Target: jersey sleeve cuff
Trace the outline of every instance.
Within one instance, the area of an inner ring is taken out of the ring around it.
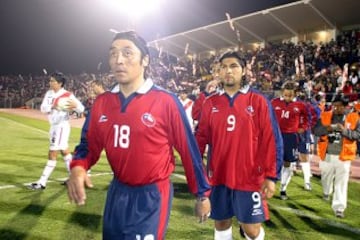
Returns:
[[[88,169],[88,165],[86,160],[84,159],[73,159],[70,164],[70,169],[71,169],[77,166],[81,166],[82,167],[86,170]]]
[[[198,192],[196,196],[199,198],[208,197],[210,196],[211,190],[207,190],[206,192],[199,193]]]
[[[272,177],[266,177],[266,179],[270,180],[276,183],[279,179]]]

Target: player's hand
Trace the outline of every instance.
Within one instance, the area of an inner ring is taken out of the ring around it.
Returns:
[[[202,223],[205,221],[206,221],[210,214],[211,206],[210,201],[208,197],[199,197],[201,198],[197,198],[195,205],[195,213],[198,218],[199,216],[199,222]]]
[[[261,190],[261,192],[265,198],[269,199],[272,198],[275,193],[276,187],[275,182],[271,180],[267,179],[266,179],[262,185]]]
[[[298,128],[298,133],[300,134],[304,133],[304,129],[302,128]]]
[[[72,171],[71,172],[70,177],[67,183],[68,195],[70,202],[73,202],[78,205],[84,205],[85,203],[86,197],[85,186],[90,188],[93,187],[93,186],[89,177],[86,171],[83,167],[77,166],[70,170]]]

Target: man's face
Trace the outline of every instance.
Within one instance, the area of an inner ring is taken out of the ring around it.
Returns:
[[[295,91],[293,90],[284,89],[283,92],[282,97],[284,98],[285,102],[289,103],[290,102],[294,99],[295,95]]]
[[[243,74],[243,69],[236,58],[224,58],[220,64],[220,76],[221,80],[224,85],[224,87],[234,87],[236,86],[240,88],[241,83]]]
[[[95,96],[96,96],[104,92],[103,88],[102,87],[95,84],[92,84],[92,89]]]
[[[135,81],[140,78],[143,78],[144,72],[149,60],[147,56],[141,59],[141,52],[133,42],[125,39],[118,39],[113,42],[110,49],[109,58],[109,64],[112,72],[117,80],[121,84],[126,84],[131,83]]]
[[[49,81],[50,89],[54,90],[55,91],[59,90],[61,87],[61,83],[57,82],[55,78],[51,77],[50,77]]]
[[[345,108],[342,102],[338,101],[337,102],[333,102],[333,113],[336,115],[343,115],[344,113]]]

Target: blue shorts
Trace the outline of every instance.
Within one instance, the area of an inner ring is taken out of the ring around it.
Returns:
[[[298,149],[299,153],[305,154],[309,154],[310,153],[311,137],[311,130],[306,130],[304,133],[300,134],[298,134],[299,138],[299,140]]]
[[[108,190],[104,213],[103,228],[103,240],[113,240],[118,239],[125,240],[146,239],[153,240],[158,239],[160,240],[165,238],[173,196],[173,186],[169,179],[160,182],[142,186],[131,186],[121,183],[117,180],[113,178]]]
[[[284,148],[284,153],[283,160],[289,162],[295,162],[297,161],[297,157],[298,143],[299,142],[298,135],[297,133],[282,133]]]
[[[248,224],[265,222],[264,221],[269,219],[268,209],[266,200],[262,198],[261,194],[259,192],[255,192],[235,190],[229,188],[223,185],[212,187],[210,198],[212,208],[210,218],[221,221],[222,220],[229,219],[235,216],[239,222]]]

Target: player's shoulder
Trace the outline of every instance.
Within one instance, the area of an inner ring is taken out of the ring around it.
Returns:
[[[258,90],[253,88],[249,88],[249,89],[248,93],[253,96],[250,97],[255,97],[257,99],[265,101],[269,101],[269,98],[263,94],[263,93]]]
[[[177,95],[173,92],[169,90],[165,89],[162,87],[154,84],[149,92],[148,96],[154,97],[157,99],[167,102],[171,102],[175,101],[176,102],[180,102]]]
[[[273,103],[276,103],[281,102],[281,98],[279,97],[278,97],[271,99],[272,104]]]
[[[97,96],[94,102],[94,106],[95,104],[99,104],[101,103],[105,104],[112,101],[116,100],[119,96],[118,97],[118,93],[115,93],[108,91],[105,92]]]

